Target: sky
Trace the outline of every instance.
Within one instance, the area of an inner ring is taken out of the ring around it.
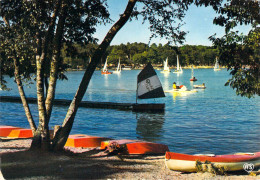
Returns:
[[[208,37],[216,33],[216,37],[220,37],[224,35],[224,28],[213,24],[213,19],[217,15],[214,10],[210,7],[201,7],[191,6],[187,12],[184,19],[185,25],[181,29],[186,32],[189,32],[186,36],[186,40],[183,44],[196,45],[204,45],[211,46],[212,44]],[[142,42],[148,44],[149,40],[151,34],[149,28],[149,23],[142,24],[142,20],[141,18],[138,20],[134,20],[131,22],[128,21],[122,29],[116,35],[110,45],[118,45],[122,43],[125,44],[128,42],[132,43],[137,42]],[[123,13],[128,1],[126,0],[108,0],[108,9],[112,19],[116,22],[119,18],[119,15]],[[102,25],[98,26],[97,31],[94,36],[99,39],[99,43],[102,41],[106,34],[113,24],[107,24],[106,26]],[[250,26],[241,26],[235,29],[246,34],[250,31]],[[157,38],[152,40],[150,43],[163,44],[163,45],[167,43],[166,39]]]

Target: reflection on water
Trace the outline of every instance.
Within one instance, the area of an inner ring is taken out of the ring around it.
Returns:
[[[164,131],[163,128],[164,122],[165,120],[164,113],[155,113],[157,114],[151,113],[153,114],[145,113],[137,113],[136,115],[137,123],[136,130],[137,138],[139,139],[143,139],[143,140],[155,142],[156,141],[160,141]]]

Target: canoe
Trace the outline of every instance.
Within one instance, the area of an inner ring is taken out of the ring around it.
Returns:
[[[199,89],[205,89],[207,87],[204,85],[193,85],[194,88]]]
[[[210,162],[214,167],[221,168],[225,169],[225,171],[239,171],[244,170],[244,165],[247,164],[253,164],[254,169],[255,168],[259,166],[260,166],[260,152],[252,153],[240,153],[228,155],[193,155],[183,154],[171,152],[166,152],[165,156],[165,160],[166,166],[170,169],[175,171],[188,172],[196,172],[196,161],[200,161],[202,164],[206,161]]]
[[[121,147],[125,147],[126,149],[126,151],[121,154],[124,154],[138,155],[151,154],[155,155],[160,154],[165,154],[166,151],[169,151],[168,146],[163,144],[154,143],[145,141],[135,140],[121,139],[123,140],[119,140],[103,141],[101,144],[101,149],[106,149],[111,145],[116,145],[120,148]]]
[[[7,137],[10,133],[11,131],[16,129],[20,129],[22,128],[11,126],[1,125],[0,128],[0,137]]]
[[[76,147],[87,148],[91,148],[100,147],[102,141],[110,140],[110,138],[101,137],[85,135],[83,134],[76,134],[74,135],[69,135],[68,139],[65,145],[65,147]]]
[[[8,138],[32,138],[33,136],[32,130],[30,129],[16,129],[12,130],[8,136]]]
[[[168,93],[189,93],[198,92],[196,90],[192,90],[182,89],[173,89],[171,90],[167,90],[163,92]]]

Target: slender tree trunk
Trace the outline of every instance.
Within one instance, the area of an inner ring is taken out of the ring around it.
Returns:
[[[123,27],[130,17],[137,0],[129,0],[126,8],[123,14],[124,15],[121,15],[119,20],[114,24],[107,34],[102,42],[99,46],[97,50],[95,51],[91,61],[85,72],[79,87],[71,103],[61,128],[58,130],[53,140],[53,150],[56,151],[62,150],[66,142],[72,127],[78,107],[86,91],[91,78],[97,66],[105,52],[107,48],[119,30]]]
[[[14,65],[15,69],[14,73],[16,82],[21,99],[25,112],[26,116],[33,133],[34,135],[36,132],[36,126],[34,121],[28,104],[23,87],[20,74],[20,70],[19,69],[20,63],[15,50],[14,51],[14,57],[15,55],[14,61]],[[10,24],[8,20],[4,17],[3,18],[3,19],[7,26],[10,28]],[[14,47],[13,48],[14,50]]]
[[[54,40],[54,51],[52,60],[51,65],[50,75],[49,84],[47,95],[45,103],[46,104],[47,116],[47,123],[49,123],[50,118],[52,110],[53,104],[53,103],[55,96],[56,85],[58,74],[58,69],[60,62],[61,47],[62,43],[62,39],[64,31],[65,20],[67,16],[67,11],[68,5],[66,1],[62,6],[61,15],[61,16],[58,23]]]
[[[46,122],[46,110],[45,105],[44,86],[44,66],[45,54],[46,53],[42,52],[41,45],[42,45],[41,36],[39,32],[38,36],[37,45],[38,46],[36,51],[37,53],[36,57],[36,61],[37,71],[36,76],[37,82],[36,80],[37,92],[38,111],[39,113],[39,125],[35,134],[32,142],[31,149],[38,148],[36,149],[48,150],[50,149],[49,132],[48,125]]]
[[[34,121],[28,104],[23,87],[20,74],[19,67],[19,60],[15,54],[14,62],[15,72],[14,70],[15,78],[16,82],[21,99],[25,112],[27,119],[32,130],[33,134],[35,134],[36,130],[36,126]]]

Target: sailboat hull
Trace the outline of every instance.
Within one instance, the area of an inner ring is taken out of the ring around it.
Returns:
[[[112,72],[106,71],[101,71],[101,74],[112,74]]]

